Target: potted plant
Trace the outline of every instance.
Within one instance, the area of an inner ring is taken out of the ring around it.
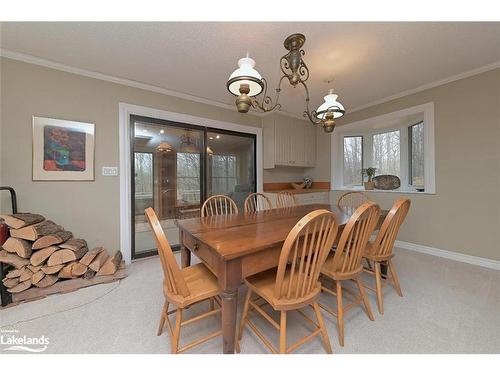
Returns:
[[[364,183],[365,190],[373,190],[374,188],[374,183],[371,179],[375,176],[376,168],[372,167],[370,167],[368,168],[363,169],[363,175],[365,175],[368,177],[368,181]]]

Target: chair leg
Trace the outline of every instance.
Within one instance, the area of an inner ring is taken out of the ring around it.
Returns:
[[[161,336],[164,327],[165,321],[168,317],[167,315],[169,304],[169,302],[165,301],[163,306],[161,316],[157,333],[157,336]]]
[[[344,329],[343,312],[342,291],[341,281],[337,280],[336,283],[337,306],[337,318],[338,328],[339,342],[341,346],[344,346]]]
[[[178,308],[176,312],[176,315],[175,326],[171,343],[171,350],[172,354],[176,354],[178,351],[179,342],[181,326],[182,316],[182,309]]]
[[[364,287],[360,278],[357,278],[356,281],[365,309],[368,316],[371,321],[374,321],[374,317],[371,308],[369,301],[365,292]]]
[[[375,269],[376,289],[377,301],[378,309],[380,314],[384,314],[383,302],[382,289],[381,273],[380,264],[379,262],[375,262]]]
[[[321,330],[321,334],[322,336],[325,349],[328,354],[332,354],[332,350],[327,331],[317,302],[314,302],[313,305],[314,310]]]
[[[249,303],[252,293],[251,289],[249,288],[246,295],[244,303],[243,311],[240,320],[240,326],[237,337],[237,343],[236,348],[238,353],[240,352],[240,348],[239,343],[241,340],[242,336],[245,326],[249,308]]]
[[[279,350],[280,354],[286,354],[287,347],[286,346],[286,318],[287,318],[286,314],[287,314],[285,310],[282,310],[280,315],[280,346]]]
[[[393,282],[395,288],[397,292],[400,297],[404,297],[403,296],[401,288],[397,274],[393,262],[392,264],[392,260],[389,260],[388,263],[389,269]]]

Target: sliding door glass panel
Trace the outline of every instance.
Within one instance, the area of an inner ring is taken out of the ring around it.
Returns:
[[[159,219],[167,238],[172,246],[179,244],[178,229],[175,223],[175,219],[191,217],[199,215],[202,194],[202,168],[204,136],[204,129],[187,128],[181,124],[139,117],[132,116],[133,144],[133,161],[132,166],[134,178],[132,182],[133,202],[133,254],[135,258],[156,253],[156,246],[153,235],[145,218],[144,209],[150,206],[154,209]]]
[[[255,136],[247,134],[230,133],[218,131],[210,129],[207,134],[207,196],[218,195],[226,195],[232,198],[236,203],[241,211],[243,209],[244,201],[249,194],[256,191],[255,140]]]

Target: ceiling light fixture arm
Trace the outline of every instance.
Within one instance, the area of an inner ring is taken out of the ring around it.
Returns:
[[[276,109],[280,110],[282,104],[278,103],[281,90],[282,80],[287,77],[284,75],[280,78],[278,86],[275,90],[276,92],[276,97],[274,101],[272,99],[267,93],[268,85],[266,79],[262,77],[262,81],[264,84],[263,99],[261,103],[255,98],[252,98],[252,107],[257,108],[264,112],[270,112]]]

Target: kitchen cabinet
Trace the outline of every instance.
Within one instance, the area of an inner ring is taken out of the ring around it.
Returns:
[[[264,118],[263,123],[263,133],[264,169],[271,169],[280,166],[302,167],[303,168],[315,166],[316,156],[316,130],[315,126],[306,121],[289,117],[272,115]]]

